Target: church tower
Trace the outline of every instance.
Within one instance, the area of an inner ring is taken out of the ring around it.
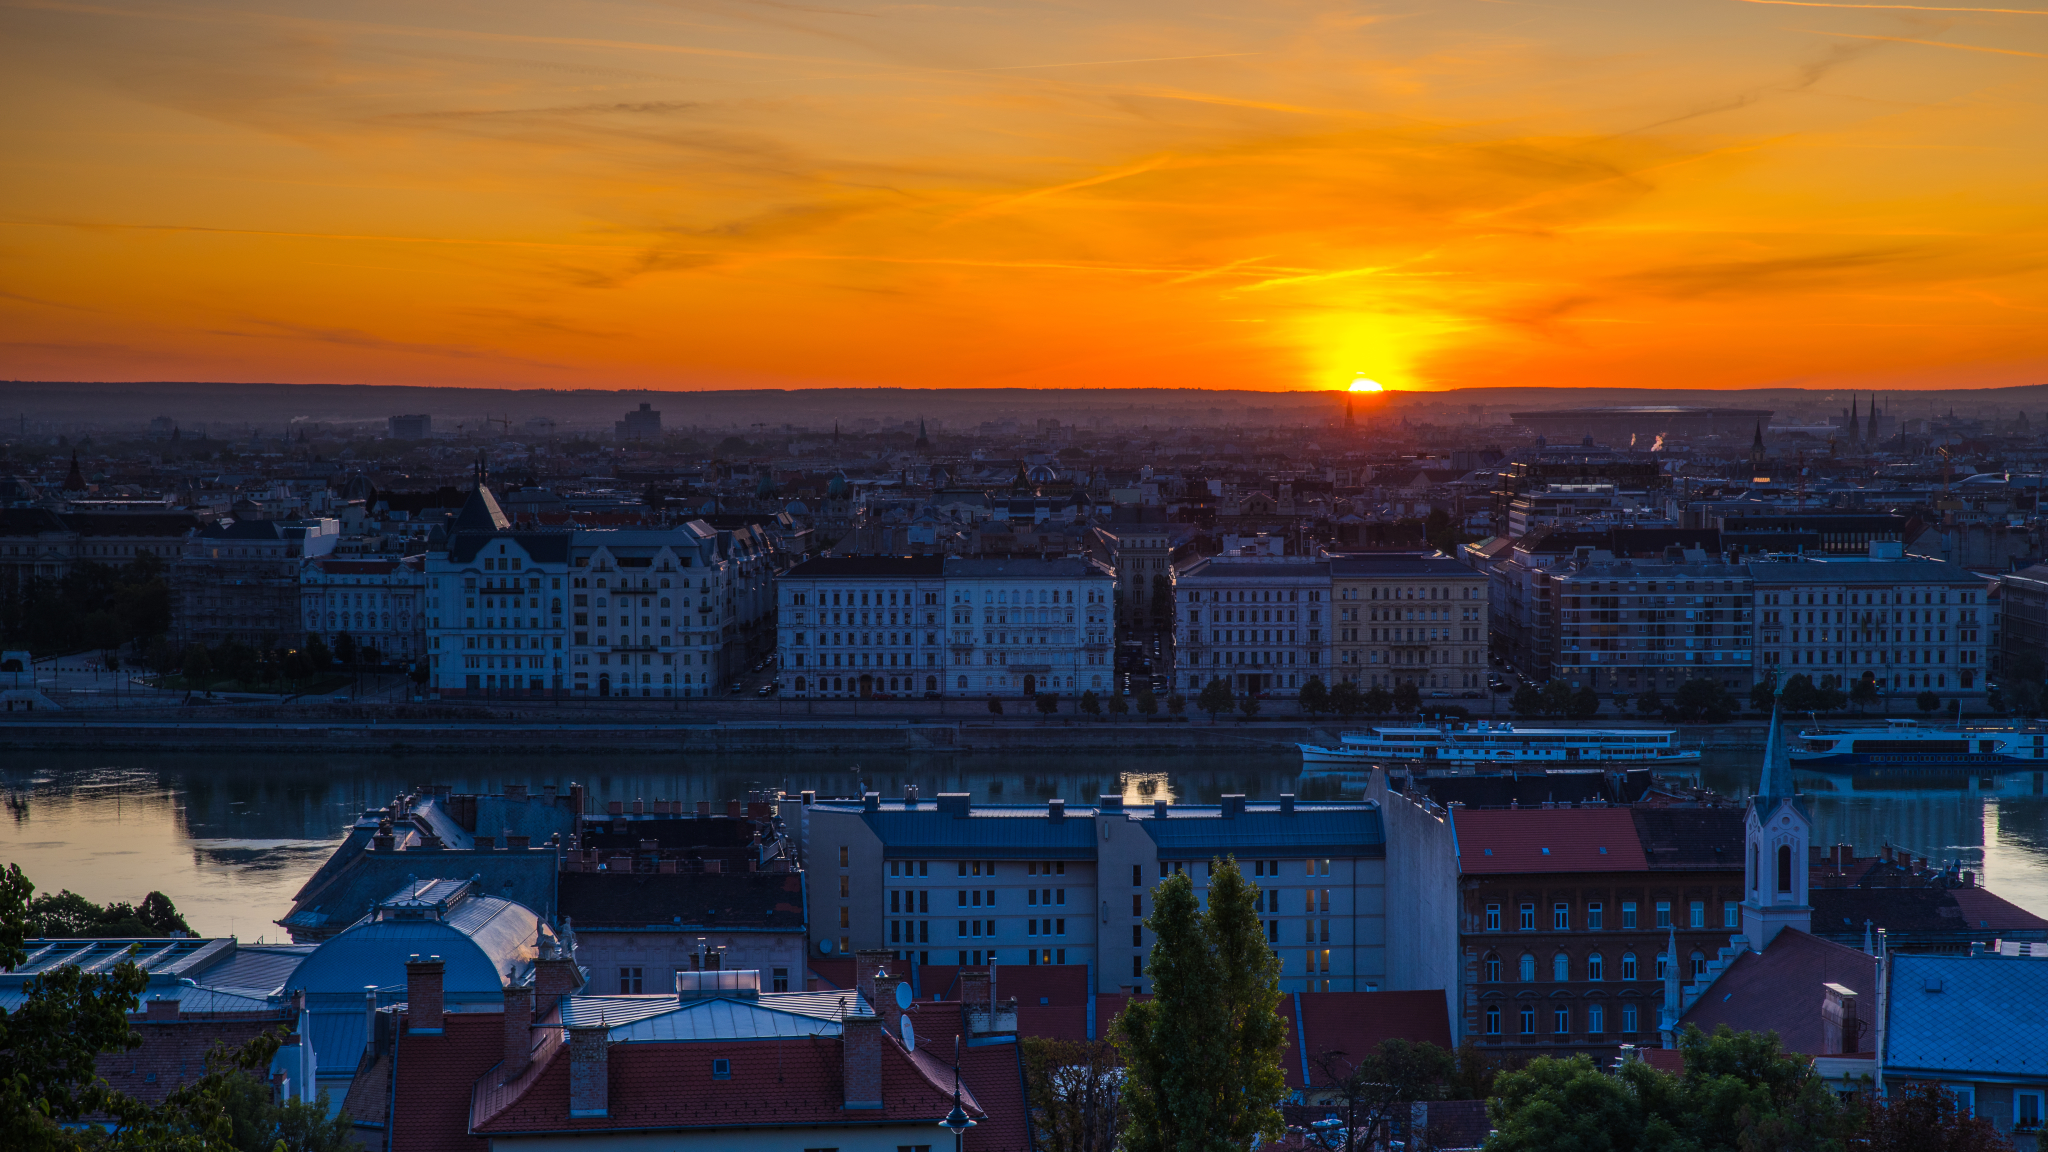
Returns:
[[[1761,423],[1757,422],[1750,454],[1751,474],[1753,476],[1763,476],[1766,463],[1766,453],[1764,441],[1761,430]]]
[[[1743,934],[1752,949],[1762,952],[1785,927],[1811,932],[1811,910],[1808,900],[1808,851],[1812,830],[1811,816],[1793,787],[1789,763],[1782,763],[1778,743],[1778,715],[1774,708],[1759,788],[1749,801],[1745,824],[1745,896],[1741,908]]]

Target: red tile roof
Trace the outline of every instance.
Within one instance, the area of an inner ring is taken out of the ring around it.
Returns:
[[[132,1050],[99,1054],[96,1061],[98,1073],[116,1090],[152,1104],[161,1102],[170,1092],[207,1074],[206,1057],[217,1044],[236,1049],[261,1034],[293,1023],[288,1009],[275,1012],[186,1014],[173,1021],[149,1022],[141,1013],[129,1016],[129,1027],[140,1036],[141,1046]]]
[[[854,985],[854,960],[850,958],[837,959],[812,959],[809,963],[811,975],[821,981],[819,990],[851,989]]]
[[[557,1042],[536,1055],[536,1069],[503,1092],[479,1079],[463,1116],[475,1116],[474,1130],[483,1136],[525,1132],[604,1132],[633,1129],[680,1129],[890,1122],[935,1123],[952,1109],[950,1053],[944,1063],[925,1051],[913,1058],[892,1036],[882,1038],[884,1109],[848,1112],[843,1106],[843,1049],[838,1038],[816,1036],[785,1040],[752,1040],[723,1043],[613,1043],[608,1053],[608,1116],[573,1118],[569,1116],[569,1052]],[[730,1078],[713,1079],[712,1060],[730,1059]],[[962,1104],[981,1121],[985,1111],[970,1097]]]
[[[1467,874],[1507,874],[1646,871],[1650,868],[1630,809],[1614,808],[1455,810],[1454,823],[1462,871]]]
[[[2048,929],[2048,921],[2023,909],[1985,889],[1973,887],[1961,887],[1949,890],[1961,911],[1965,927],[1994,932],[2039,932]]]
[[[995,978],[997,999],[1016,999],[1020,1006],[1037,1006],[1044,1000],[1051,1006],[1085,1006],[1089,994],[1087,965],[1021,965],[1003,964],[996,967]],[[944,1000],[960,1000],[959,972],[986,973],[985,967],[930,964],[919,966],[917,972],[919,999],[930,1000],[935,992]]]
[[[1764,953],[1744,952],[1711,984],[1682,1020],[1710,1033],[1723,1022],[1738,1031],[1776,1031],[1786,1050],[1811,1055],[1823,1052],[1823,983],[1838,983],[1855,991],[1867,1037],[1874,1037],[1876,961],[1858,950],[1794,929],[1781,930]]]
[[[1020,1004],[1018,1008],[1018,1030],[1020,1036],[1035,1037],[1081,1042],[1087,1040],[1087,1011],[1085,1006],[1041,1006],[1033,1004]]]
[[[1337,1051],[1354,1061],[1389,1038],[1431,1043],[1448,1050],[1452,1045],[1447,1001],[1442,990],[1415,991],[1300,993],[1297,998],[1306,1039],[1311,1076],[1320,1084],[1325,1077],[1316,1066],[1319,1056]],[[1299,1057],[1296,1053],[1294,1074],[1299,1077]]]

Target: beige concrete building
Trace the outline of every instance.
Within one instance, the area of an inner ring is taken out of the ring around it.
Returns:
[[[1348,679],[1364,687],[1388,687],[1411,681],[1421,690],[1484,691],[1487,666],[1488,582],[1484,575],[1440,553],[1388,553],[1329,556],[1332,628],[1330,683]]]

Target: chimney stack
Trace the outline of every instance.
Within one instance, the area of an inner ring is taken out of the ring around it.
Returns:
[[[847,1109],[880,1109],[884,1106],[882,1088],[882,1049],[883,1043],[881,1017],[873,1015],[847,1015],[842,1018],[844,1105]]]
[[[856,988],[872,1005],[877,1003],[877,974],[885,975],[890,969],[891,953],[886,950],[856,950],[855,955],[855,966]]]
[[[443,993],[444,963],[438,955],[433,955],[424,960],[414,953],[407,962],[408,1029],[415,1034],[440,1034],[443,1030]]]
[[[366,1050],[374,1048],[378,1010],[376,985],[365,985],[364,989],[365,995],[365,1023],[364,1042]]]
[[[159,995],[146,1002],[146,1020],[151,1023],[176,1022],[180,1016],[180,1003],[177,999],[169,998]]]
[[[578,1025],[569,1028],[570,1064],[570,1092],[569,1113],[571,1118],[603,1118],[608,1112],[608,1026],[599,1023]]]
[[[501,1082],[509,1083],[519,1078],[527,1069],[531,1062],[534,989],[531,985],[515,985],[506,989],[504,995],[504,1050],[501,1075]]]
[[[534,999],[533,1010],[537,1017],[551,1014],[564,996],[577,992],[584,984],[583,976],[572,955],[544,956],[534,960]]]

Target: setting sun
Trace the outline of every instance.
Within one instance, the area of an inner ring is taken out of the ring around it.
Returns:
[[[1360,375],[1350,383],[1348,391],[1356,393],[1376,393],[1384,391],[1382,385],[1377,382]]]

